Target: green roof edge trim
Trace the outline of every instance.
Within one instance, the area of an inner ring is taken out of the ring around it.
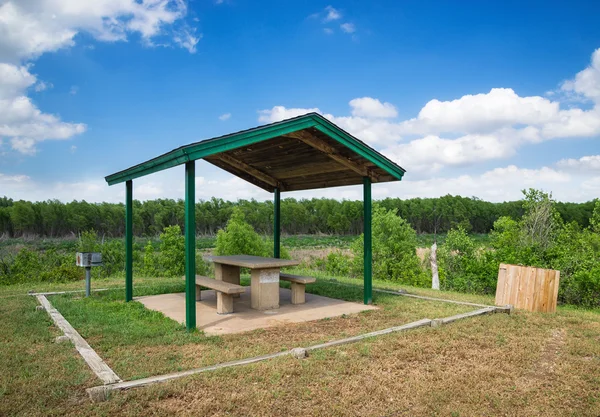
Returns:
[[[116,173],[106,176],[105,179],[109,185],[113,185],[164,170],[194,160],[201,159],[205,157],[267,140],[275,137],[307,128],[314,127],[386,171],[391,175],[400,180],[405,172],[405,170],[378,152],[357,139],[317,113],[309,113],[298,117],[222,136],[183,146],[152,159]]]
[[[314,127],[340,143],[344,145],[384,170],[399,180],[401,180],[406,171],[398,165],[377,151],[356,138],[325,118],[319,115],[317,115],[319,119],[318,125]]]

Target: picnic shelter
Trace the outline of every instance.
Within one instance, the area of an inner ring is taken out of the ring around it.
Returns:
[[[105,177],[110,186],[125,182],[126,187],[125,210],[126,285],[125,296],[127,302],[133,300],[133,180],[160,171],[180,165],[185,165],[185,239],[186,327],[193,330],[196,326],[195,292],[196,288],[195,261],[196,248],[195,203],[195,160],[202,159],[269,192],[274,193],[274,258],[280,258],[280,197],[282,192],[317,189],[362,184],[364,204],[364,304],[370,304],[372,299],[372,237],[371,232],[372,210],[371,185],[375,183],[400,181],[406,171],[395,163],[319,114],[310,113],[297,117],[185,145],[157,157]]]

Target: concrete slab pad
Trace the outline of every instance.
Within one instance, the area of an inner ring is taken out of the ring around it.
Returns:
[[[226,315],[218,315],[216,308],[216,295],[214,290],[204,290],[201,295],[202,301],[196,302],[197,327],[208,335],[217,335],[237,333],[289,323],[295,323],[311,321],[377,309],[377,307],[325,297],[307,293],[305,305],[291,305],[291,290],[280,287],[280,308],[266,311],[259,311],[251,308],[250,287],[240,297],[234,299],[234,313]],[[134,299],[140,302],[147,308],[161,312],[166,316],[181,323],[185,324],[185,293],[173,293],[150,296],[138,297]]]

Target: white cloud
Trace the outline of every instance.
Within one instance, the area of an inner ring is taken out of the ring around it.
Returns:
[[[263,110],[259,110],[259,116],[258,121],[264,123],[271,123],[302,115],[313,112],[320,113],[322,112],[317,108],[310,108],[306,109],[302,108],[287,108],[283,106],[275,106],[271,109]]]
[[[34,90],[37,92],[41,92],[47,90],[45,89],[49,89],[53,88],[53,84],[48,82],[40,81],[34,86]]]
[[[375,119],[363,117],[336,117],[330,114],[323,114],[319,108],[287,108],[283,106],[274,106],[272,109],[259,110],[259,122],[264,123],[271,123],[313,112],[321,114],[326,118],[361,139],[372,144],[385,144],[401,139],[398,130],[398,125],[380,117]]]
[[[197,35],[195,34],[196,30],[195,28],[188,28],[183,29],[179,34],[174,35],[173,40],[176,44],[183,48],[188,50],[188,52],[194,54],[196,51],[196,46],[202,37],[202,34]]]
[[[600,108],[597,104],[595,107],[589,110],[584,110],[576,108],[565,110],[561,110],[557,115],[555,119],[545,124],[541,127],[541,135],[542,139],[566,138],[583,137],[592,137],[600,134]]]
[[[595,103],[600,104],[600,48],[593,53],[590,65],[585,69],[578,73],[573,80],[567,80],[562,84],[561,89],[566,92],[574,92],[594,101]]]
[[[71,86],[69,92],[70,95],[76,95],[78,93],[79,89],[79,87],[74,85],[75,86]]]
[[[356,30],[356,28],[354,24],[347,22],[340,25],[340,27],[343,32],[351,34],[355,32]]]
[[[340,19],[342,16],[340,12],[336,9],[330,5],[325,8],[325,15],[326,13],[324,20],[326,22],[328,22]]]
[[[600,172],[600,155],[592,155],[590,156],[584,156],[578,159],[563,159],[558,162],[557,166],[565,170],[571,170],[589,172]]]
[[[25,175],[7,175],[0,173],[0,184],[6,185],[9,184],[16,184],[25,182],[30,180],[30,177]]]
[[[417,117],[397,122],[389,119],[397,117],[397,111],[393,104],[370,97],[357,98],[350,101],[351,116],[339,116],[323,113],[317,108],[309,109],[276,107],[259,112],[261,122],[277,121],[312,111],[316,111],[362,140],[381,149],[387,155],[408,170],[408,178],[415,173],[417,177],[449,167],[472,165],[486,161],[511,157],[525,144],[534,144],[553,139],[590,138],[600,135],[600,103],[588,109],[574,107],[561,110],[561,102],[538,96],[521,97],[511,88],[493,88],[488,93],[463,96],[451,101],[430,100],[420,111]],[[596,89],[600,90],[600,49],[594,52],[591,65],[583,71],[577,74],[574,80],[562,83],[591,98],[596,97]]]
[[[92,1],[70,0],[0,0],[0,141],[7,139],[13,150],[26,154],[35,154],[37,142],[53,139],[67,139],[86,130],[85,124],[62,122],[58,116],[44,113],[28,98],[28,88],[38,92],[53,87],[50,82],[39,80],[30,72],[31,64],[23,65],[45,53],[73,46],[79,32],[86,32],[99,41],[126,41],[129,34],[138,33],[146,45],[152,45],[155,37],[170,37],[173,43],[193,53],[201,36],[183,21],[187,9],[185,0],[96,0]],[[73,86],[68,93],[76,94],[79,87]],[[180,21],[180,27],[174,25]]]
[[[29,72],[27,66],[18,66],[2,63],[0,61],[0,99],[5,99],[9,97],[14,97],[19,95],[26,89],[36,83],[36,77]]]
[[[315,13],[309,16],[309,18],[314,19],[319,19],[323,25],[331,24],[338,21],[342,18],[342,13],[330,5],[326,7],[323,11]],[[349,22],[345,22],[338,25],[342,32],[349,34],[353,34],[356,30],[355,24]],[[330,27],[326,27],[322,29],[325,34],[330,35],[334,33],[334,29]]]
[[[356,117],[352,116],[348,117],[335,117],[327,114],[323,115],[333,122],[354,135],[358,138],[374,146],[387,146],[398,142],[401,138],[401,136],[398,124],[385,119],[379,118]]]
[[[227,113],[223,114],[219,116],[219,120],[224,121],[229,120],[231,117],[231,113]]]
[[[500,128],[517,125],[538,125],[552,121],[557,117],[559,110],[559,103],[550,101],[542,97],[520,97],[511,88],[494,88],[487,94],[467,95],[455,100],[442,102],[436,99],[429,101],[421,110],[416,118],[405,121],[402,125],[405,133],[419,134],[458,133],[488,133]]]
[[[597,198],[598,195],[600,195],[600,176],[598,176],[585,180],[581,185],[581,187],[584,191],[587,196],[587,200],[590,200],[592,198]]]
[[[0,172],[0,196],[5,195],[15,200],[22,199],[32,201],[44,201],[50,199],[57,199],[64,202],[83,199],[89,202],[124,202],[125,194],[125,188],[124,184],[109,186],[102,178],[94,177],[71,182],[65,181],[45,182],[37,181],[25,175],[4,175]],[[243,199],[271,200],[273,195],[237,177],[231,175],[203,161],[199,161],[196,165],[197,172],[204,174],[196,177],[196,200],[207,200],[214,196],[232,201]],[[144,201],[159,198],[183,199],[185,195],[184,166],[180,166],[140,178],[133,181],[133,195],[135,199]]]
[[[92,2],[76,0],[37,0],[23,1],[9,0],[0,6],[0,61],[17,63],[22,59],[34,58],[45,52],[49,52],[74,45],[76,35],[80,32],[87,32],[100,41],[125,41],[129,33],[137,33],[150,44],[153,37],[163,34],[164,28],[183,18],[187,11],[186,3],[182,0],[145,0],[141,2],[134,0],[96,0]]]
[[[383,103],[377,99],[369,97],[363,97],[361,98],[356,98],[350,101],[349,104],[352,109],[351,112],[352,116],[378,118],[393,118],[398,116],[395,106],[387,102]]]
[[[489,170],[479,174],[452,176],[436,176],[420,180],[413,180],[406,178],[399,182],[380,184],[374,184],[373,195],[377,198],[395,197],[406,198],[443,196],[447,194],[478,197],[488,201],[507,201],[521,199],[521,189],[533,187],[549,191],[560,201],[588,201],[600,193],[600,176],[583,175],[558,168],[543,167],[536,169],[521,168],[514,165]],[[16,199],[39,201],[56,198],[62,201],[70,201],[74,199],[96,202],[124,202],[124,185],[108,186],[103,180],[98,178],[72,182],[39,183],[24,175],[0,175],[0,188],[4,194]],[[271,200],[271,194],[243,180],[225,173],[205,162],[198,162],[197,169],[203,175],[196,177],[196,199],[207,200],[214,196],[232,201],[243,199]],[[184,169],[180,166],[134,180],[134,198],[141,200],[163,198],[184,199]],[[302,198],[323,197],[341,199],[362,199],[362,186],[350,186],[318,190],[291,192],[285,193],[285,197]]]
[[[0,138],[8,138],[11,144],[12,149],[25,154],[34,154],[36,150],[36,143],[51,139],[67,139],[86,130],[85,124],[63,122],[56,116],[42,113],[25,94],[27,89],[35,84],[37,80],[35,75],[31,74],[26,66],[18,66],[0,63]]]
[[[445,139],[432,135],[403,144],[401,144],[382,150],[382,153],[399,164],[415,177],[425,173],[430,174],[438,171],[445,166],[461,166],[468,165],[476,161],[481,161],[508,157],[515,153],[515,148],[511,142],[502,140],[492,135],[468,135],[455,139]]]
[[[435,177],[428,179],[416,181],[407,180],[400,183],[402,187],[402,194],[404,198],[426,197],[438,197],[446,194],[468,196],[475,196],[488,201],[508,201],[521,199],[521,190],[530,187],[551,191],[556,198],[563,201],[587,201],[591,197],[586,193],[582,192],[581,187],[585,179],[578,177],[573,177],[564,172],[546,167],[535,169],[526,169],[512,165],[502,168],[497,168],[478,175],[463,175],[455,177]]]

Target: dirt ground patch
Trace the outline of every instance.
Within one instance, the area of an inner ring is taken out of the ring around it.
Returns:
[[[290,250],[290,256],[294,259],[298,260],[302,263],[306,265],[312,265],[316,259],[326,259],[329,254],[333,252],[340,252],[348,257],[352,255],[351,249],[338,249],[334,247],[324,247],[322,248],[293,249]]]

